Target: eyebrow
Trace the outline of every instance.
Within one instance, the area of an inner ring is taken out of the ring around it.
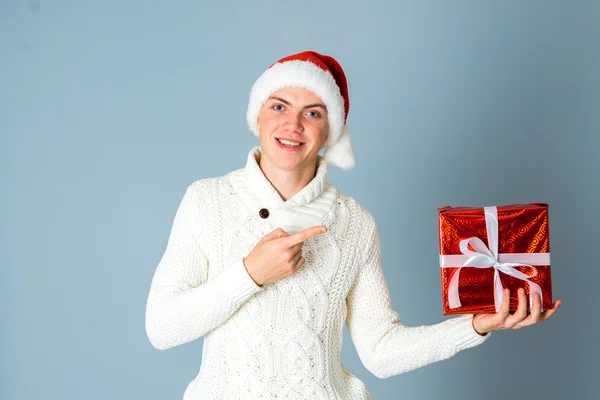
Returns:
[[[320,103],[314,103],[316,104],[311,104],[304,107],[304,109],[308,108],[319,107],[325,110],[327,110],[325,105]],[[281,101],[283,103],[287,105],[291,105],[291,103],[284,99],[276,96],[270,96],[269,99]]]

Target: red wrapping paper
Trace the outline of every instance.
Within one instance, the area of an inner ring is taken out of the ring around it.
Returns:
[[[497,206],[498,220],[498,254],[507,253],[550,253],[548,214],[548,205],[544,203],[532,203],[512,205]],[[456,308],[450,308],[448,297],[448,287],[453,274],[458,270],[459,265],[448,268],[440,268],[442,292],[443,315],[478,313],[496,313],[494,299],[494,268],[485,268],[463,267],[460,271],[458,289],[461,306]],[[485,216],[483,207],[448,207],[438,208],[440,255],[460,255],[460,241],[472,237],[479,237],[489,248]],[[550,265],[536,265],[532,267],[520,266],[514,268],[526,274],[531,274],[534,267],[537,271],[537,275],[527,279],[540,285],[542,292],[542,304],[544,309],[553,308]],[[502,287],[510,289],[510,311],[516,311],[518,303],[517,289],[524,287],[529,305],[529,285],[524,281],[499,271]]]

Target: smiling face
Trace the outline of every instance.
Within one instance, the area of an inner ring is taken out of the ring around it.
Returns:
[[[313,92],[303,88],[285,88],[273,93],[262,106],[258,119],[259,138],[265,159],[264,161],[279,169],[291,171],[307,168],[314,168],[319,151],[325,146],[329,129],[328,114],[325,104]]]

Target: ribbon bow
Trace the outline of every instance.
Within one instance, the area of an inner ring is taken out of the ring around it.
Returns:
[[[473,237],[461,240],[460,245],[461,252],[464,256],[446,255],[440,255],[440,265],[443,269],[460,265],[451,278],[448,289],[448,301],[451,309],[461,306],[458,290],[458,286],[460,270],[464,267],[487,268],[494,267],[494,299],[496,312],[498,312],[502,303],[503,289],[500,277],[499,271],[524,281],[529,285],[530,291],[529,301],[531,309],[533,302],[533,294],[538,293],[541,300],[542,292],[541,286],[527,279],[537,275],[537,271],[532,265],[549,265],[549,253],[522,253],[502,254],[498,255],[498,219],[496,206],[484,207],[489,249],[479,237]],[[525,266],[533,268],[533,273],[529,275],[517,270],[515,266]],[[465,256],[469,258],[461,264],[458,262],[463,260]],[[476,251],[469,250],[470,245]],[[503,263],[500,259],[507,261]]]

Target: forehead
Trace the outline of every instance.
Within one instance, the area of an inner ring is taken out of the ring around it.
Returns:
[[[297,87],[281,88],[273,93],[272,93],[270,97],[279,97],[293,103],[304,103],[308,102],[313,103],[323,103],[321,99],[313,92],[305,88]]]

